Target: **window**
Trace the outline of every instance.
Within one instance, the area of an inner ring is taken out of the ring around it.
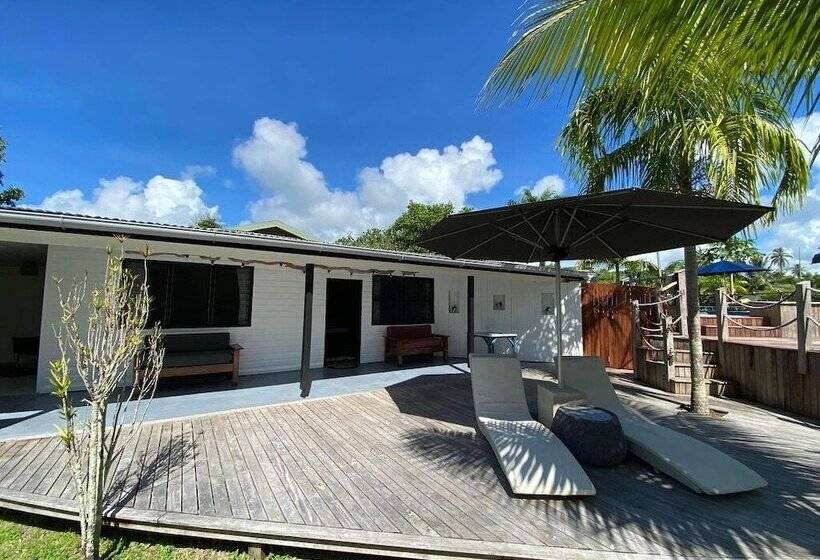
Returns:
[[[251,304],[253,285],[253,268],[233,266],[152,261],[147,263],[149,292],[152,299],[148,322],[149,326],[159,321],[164,328],[191,328],[251,326]],[[127,259],[123,265],[142,280],[144,271],[143,260]]]
[[[432,278],[385,276],[375,275],[373,279],[372,302],[372,325],[426,324],[434,322],[434,286]]]

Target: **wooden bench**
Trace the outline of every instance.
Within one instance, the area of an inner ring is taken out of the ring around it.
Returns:
[[[395,358],[398,365],[402,365],[403,356],[413,355],[442,353],[443,360],[447,360],[448,354],[448,336],[432,334],[431,325],[413,325],[411,326],[388,326],[385,338],[385,359]]]
[[[176,334],[163,336],[162,344],[165,349],[163,364],[159,378],[166,378],[201,375],[219,373],[227,373],[233,386],[237,385],[239,376],[240,351],[244,348],[238,344],[230,344],[230,333],[205,333],[203,334]],[[134,382],[139,382],[138,375]]]

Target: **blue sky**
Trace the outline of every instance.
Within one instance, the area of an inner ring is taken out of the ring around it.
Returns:
[[[569,109],[563,98],[532,107],[524,103],[500,109],[476,109],[475,99],[486,76],[507,45],[518,4],[503,2],[320,2],[191,3],[25,3],[3,10],[3,32],[0,38],[0,134],[8,141],[6,182],[23,186],[30,205],[184,223],[196,214],[215,208],[227,224],[278,216],[326,237],[389,223],[409,198],[463,202],[479,208],[503,203],[524,185],[547,185],[575,192],[553,143]],[[793,233],[763,232],[765,243],[796,243],[808,251],[819,242],[820,224],[812,210],[791,220]]]

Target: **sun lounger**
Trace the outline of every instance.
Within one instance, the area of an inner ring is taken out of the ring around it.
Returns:
[[[629,444],[629,451],[657,469],[699,493],[718,495],[752,490],[766,486],[766,481],[755,472],[712,446],[673,430],[658,425],[634,411],[627,409],[619,400],[600,360],[594,357],[566,357],[563,361],[562,379],[564,384],[585,394],[587,403],[610,411],[618,416]]]
[[[488,440],[510,485],[513,495],[556,496],[595,495],[595,488],[580,465],[560,440],[543,425],[532,418],[525,397],[519,359],[512,356],[470,354],[472,390],[478,428]]]

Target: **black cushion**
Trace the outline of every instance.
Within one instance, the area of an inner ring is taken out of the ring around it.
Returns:
[[[213,351],[183,352],[166,352],[163,362],[163,367],[176,367],[193,366],[217,364],[227,364],[232,362],[232,352],[229,350],[217,350]]]
[[[202,334],[181,334],[165,335],[163,338],[163,345],[166,350],[166,354],[173,352],[189,352],[223,350],[229,348],[230,344],[230,333],[204,333]]]
[[[623,462],[627,453],[627,443],[620,423],[616,415],[604,409],[594,407],[575,405],[566,405],[560,407],[556,413],[550,429],[566,446],[579,462],[592,466],[613,466]]]

